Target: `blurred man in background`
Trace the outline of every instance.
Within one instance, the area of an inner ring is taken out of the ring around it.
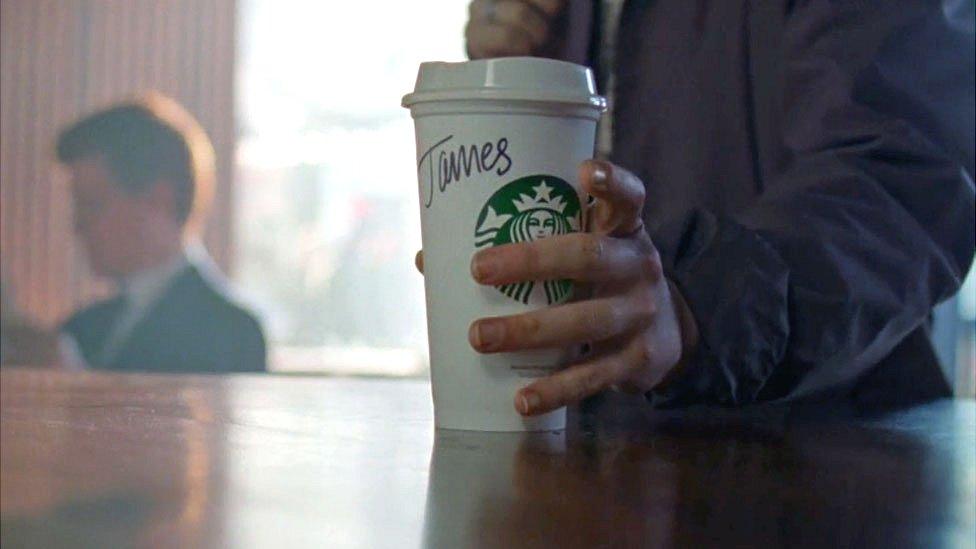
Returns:
[[[113,279],[119,290],[114,298],[91,305],[72,316],[62,328],[82,365],[98,369],[165,372],[222,372],[263,371],[266,367],[265,341],[260,325],[250,313],[230,298],[223,278],[196,240],[213,184],[214,172],[213,150],[201,126],[183,109],[170,99],[155,95],[89,115],[62,132],[57,142],[57,157],[70,173],[75,227],[95,274]]]
[[[539,414],[614,386],[645,393],[654,404],[664,406],[709,403],[737,406],[760,401],[849,399],[864,404],[911,403],[952,394],[928,335],[931,308],[955,294],[969,269],[974,251],[974,29],[972,0],[880,0],[861,2],[765,0],[660,0],[653,2],[614,0],[474,0],[466,33],[471,58],[535,55],[553,57],[594,66],[611,108],[598,142],[599,159],[580,166],[581,187],[596,200],[590,215],[590,234],[567,235],[478,252],[471,266],[477,282],[490,285],[563,278],[597,282],[591,299],[515,317],[477,320],[471,327],[471,344],[483,353],[592,343],[592,353],[579,363],[522,389],[514,400],[521,414]]]

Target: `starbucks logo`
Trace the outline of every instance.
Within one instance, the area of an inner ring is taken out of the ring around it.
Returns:
[[[551,236],[580,231],[581,224],[581,208],[577,193],[568,183],[557,177],[546,175],[534,175],[515,180],[505,185],[492,195],[480,213],[474,235],[477,249],[505,244],[532,241]],[[535,303],[553,304],[568,300],[572,291],[572,283],[567,280],[552,280],[539,283],[531,281],[500,286],[496,288],[505,295],[524,304]]]

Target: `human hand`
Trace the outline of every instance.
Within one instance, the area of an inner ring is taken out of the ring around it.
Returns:
[[[552,38],[554,19],[562,12],[566,5],[566,0],[473,0],[469,6],[469,18],[465,31],[468,55],[472,59],[493,57],[524,56],[537,55]]]
[[[592,160],[582,163],[579,174],[583,190],[595,199],[588,209],[586,232],[554,236],[529,242],[502,245],[482,250],[472,258],[471,274],[479,284],[497,286],[527,281],[570,279],[591,289],[586,299],[511,316],[477,319],[469,328],[469,342],[480,353],[495,353],[590,344],[592,350],[577,363],[520,389],[515,397],[515,408],[523,415],[537,415],[576,402],[610,387],[640,393],[655,387],[681,361],[683,349],[693,347],[698,339],[694,322],[681,297],[664,277],[660,257],[643,225],[641,216],[645,193],[643,183],[630,172],[606,162]],[[422,256],[418,256],[418,266],[422,266]]]

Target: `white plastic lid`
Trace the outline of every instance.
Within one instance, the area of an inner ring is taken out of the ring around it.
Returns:
[[[532,57],[507,57],[456,63],[438,62],[427,62],[421,64],[413,93],[405,95],[402,100],[402,106],[409,108],[419,103],[475,99],[554,102],[588,106],[600,111],[606,110],[606,100],[597,94],[592,72],[589,68],[568,62]]]

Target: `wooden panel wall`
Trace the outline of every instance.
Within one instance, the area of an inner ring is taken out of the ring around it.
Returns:
[[[64,182],[54,177],[52,145],[59,129],[83,114],[152,88],[177,99],[193,113],[212,137],[217,157],[218,185],[205,240],[216,261],[227,270],[230,266],[230,253],[234,126],[234,79],[236,0],[0,0],[0,273],[20,308],[43,323],[52,324],[105,290],[89,275],[72,236],[69,197]]]

